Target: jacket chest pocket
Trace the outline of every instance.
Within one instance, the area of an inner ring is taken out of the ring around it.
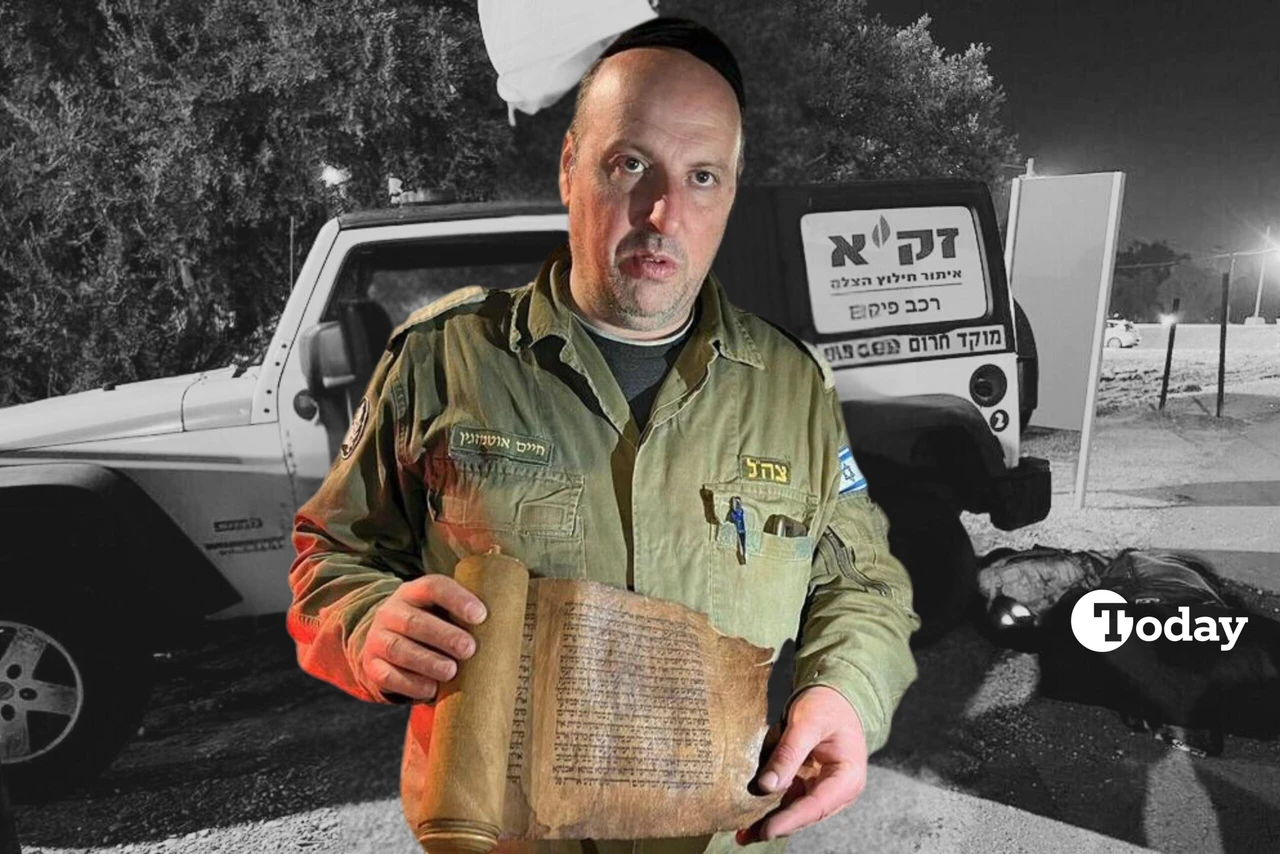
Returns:
[[[429,488],[429,525],[435,526],[446,542],[459,556],[484,552],[496,544],[505,553],[523,561],[535,575],[578,579],[585,576],[583,520],[580,507],[583,488],[583,476],[504,460],[483,459],[469,460],[446,458],[440,461],[433,484]]]
[[[778,651],[786,640],[796,638],[800,616],[807,594],[815,542],[810,529],[817,509],[816,495],[786,487],[744,480],[707,484],[702,491],[710,522],[707,567],[712,597],[711,618],[717,629]]]

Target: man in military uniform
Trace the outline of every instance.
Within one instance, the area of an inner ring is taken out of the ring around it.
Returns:
[[[775,649],[798,637],[795,680],[781,737],[757,780],[763,791],[787,791],[784,806],[754,828],[701,839],[536,843],[538,850],[678,851],[729,850],[746,843],[780,850],[785,836],[854,802],[865,782],[867,755],[885,744],[894,708],[917,673],[907,640],[918,624],[907,574],[887,549],[885,516],[869,499],[851,454],[829,369],[818,355],[766,323],[731,306],[710,268],[732,205],[742,162],[742,84],[733,56],[713,34],[688,22],[659,19],[622,34],[585,78],[561,155],[560,190],[569,213],[570,245],[550,258],[533,284],[511,291],[463,290],[419,312],[393,335],[332,471],[297,517],[289,626],[303,669],[368,702],[413,702],[402,770],[402,791],[409,825],[415,828],[436,691],[475,649],[466,627],[484,619],[483,603],[450,578],[457,560],[496,545],[543,576],[591,579],[684,604],[708,615],[717,629]],[[795,774],[807,759],[822,767],[807,789]]]

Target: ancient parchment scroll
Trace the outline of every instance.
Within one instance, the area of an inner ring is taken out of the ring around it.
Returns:
[[[492,554],[464,558],[453,576],[485,601],[490,616],[473,630],[478,650],[443,688],[436,705],[422,823],[415,829],[420,841],[431,854],[490,851],[500,838],[616,839],[697,835],[749,826],[778,804],[781,795],[754,795],[747,789],[758,771],[767,725],[767,684],[773,651],[717,633],[704,615],[677,604],[586,581],[530,578],[525,565],[509,556]]]

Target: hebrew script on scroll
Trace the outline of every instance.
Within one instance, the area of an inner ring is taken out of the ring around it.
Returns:
[[[502,555],[483,555],[460,561],[454,576],[486,602],[490,617],[476,629],[477,651],[443,689],[437,704],[428,767],[427,818],[416,831],[429,852],[486,851],[501,838],[617,839],[698,835],[748,826],[778,804],[781,795],[755,795],[748,789],[758,770],[767,726],[767,687],[773,651],[718,633],[705,616],[684,606],[588,581],[530,578],[522,563]]]

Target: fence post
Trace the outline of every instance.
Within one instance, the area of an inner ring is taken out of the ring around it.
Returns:
[[[1169,328],[1167,347],[1159,404],[1159,410],[1163,411],[1166,401],[1171,365],[1171,360],[1178,321],[1178,314],[1180,306],[1180,298],[1174,298],[1172,306],[1172,314],[1173,318]]]
[[[1225,372],[1225,358],[1227,331],[1227,316],[1229,308],[1230,273],[1224,273],[1222,280],[1222,309],[1220,319],[1220,350],[1219,357],[1216,417],[1221,417],[1223,407]]]

